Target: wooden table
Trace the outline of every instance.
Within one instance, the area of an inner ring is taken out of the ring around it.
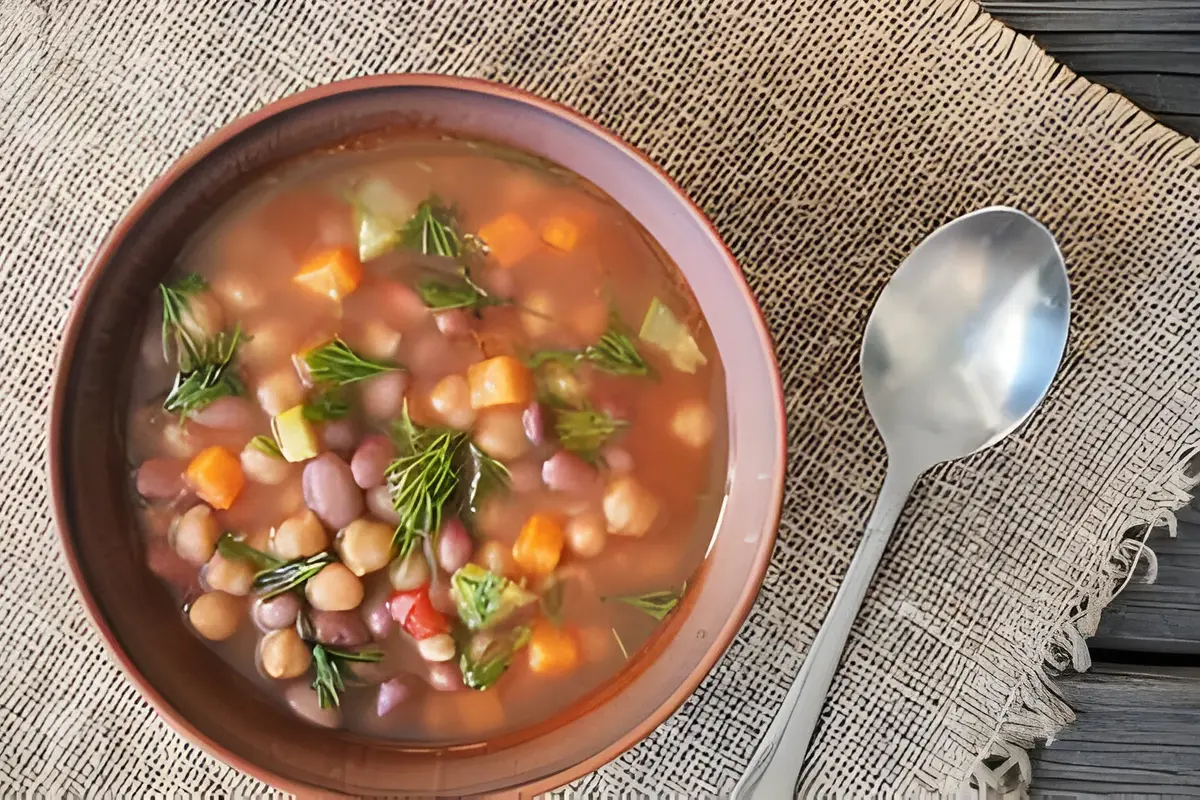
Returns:
[[[1089,642],[1095,664],[1091,672],[1063,678],[1060,684],[1079,718],[1052,743],[1033,754],[1033,797],[1061,799],[1117,795],[1125,797],[1200,797],[1200,505],[1199,501],[1182,513],[1178,539],[1155,533],[1150,540],[1159,559],[1159,576],[1155,586],[1133,585],[1107,610],[1097,635]],[[1031,36],[1047,51],[1076,72],[1125,95],[1171,127],[1200,140],[1200,0],[982,0],[986,9],[1018,30]]]

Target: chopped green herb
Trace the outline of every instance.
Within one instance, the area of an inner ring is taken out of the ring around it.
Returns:
[[[634,596],[617,596],[600,598],[602,602],[613,601],[623,603],[638,609],[657,620],[661,621],[676,607],[687,584],[678,592],[667,590],[658,591]]]
[[[695,373],[699,367],[705,365],[707,361],[688,329],[674,314],[670,309],[657,298],[653,298],[644,319],[638,336],[642,341],[664,350],[675,368],[688,373]]]
[[[337,650],[318,644],[313,647],[312,652],[315,669],[315,677],[311,685],[317,693],[319,708],[326,709],[340,705],[339,693],[345,689],[342,667],[348,662],[380,662],[384,655],[378,651],[364,651],[354,652]]]
[[[436,310],[467,309],[476,310],[491,306],[504,305],[511,301],[492,296],[471,278],[469,270],[466,266],[457,269],[454,275],[446,275],[442,277],[424,279],[416,283],[416,291],[428,308]]]
[[[218,399],[227,396],[242,396],[245,392],[245,387],[231,366],[242,335],[240,326],[230,334],[220,333],[204,344],[192,362],[195,368],[191,371],[180,371],[162,406],[168,412],[186,418]]]
[[[184,320],[189,314],[190,297],[207,289],[207,283],[200,276],[193,273],[183,277],[173,287],[161,283],[159,287],[163,305],[162,344],[164,357],[168,363],[175,361],[182,372],[190,372],[199,364],[204,347],[204,342],[196,340],[188,330]]]
[[[467,648],[461,648],[460,667],[464,684],[469,688],[482,691],[492,686],[503,674],[510,664],[514,655],[527,644],[531,636],[531,629],[527,626],[520,626],[491,641],[478,658],[472,658]]]
[[[285,562],[266,553],[258,550],[246,544],[242,535],[231,531],[226,531],[218,538],[217,550],[223,558],[251,562],[258,570],[270,570],[282,566]]]
[[[548,364],[558,364],[568,367],[572,367],[583,358],[583,352],[572,350],[545,350],[535,352],[524,361],[530,369],[537,369]]]
[[[272,436],[262,435],[257,435],[250,440],[249,445],[271,457],[279,459],[283,459],[283,455],[278,445]]]
[[[327,565],[335,562],[336,558],[330,552],[322,552],[312,556],[293,560],[255,574],[252,584],[252,591],[264,599],[278,595],[301,586],[323,569]]]
[[[459,482],[455,456],[467,437],[463,432],[436,429],[420,430],[412,422],[405,405],[401,418],[394,427],[398,445],[403,453],[388,466],[385,475],[393,506],[400,518],[393,543],[402,558],[412,551],[419,537],[440,527],[444,505],[453,495]]]
[[[638,352],[630,337],[620,330],[614,322],[598,341],[584,350],[584,358],[601,370],[616,375],[634,375],[639,376],[648,374],[650,368]]]
[[[470,562],[455,572],[451,579],[452,592],[460,619],[472,630],[479,630],[491,627],[506,619],[516,610],[537,600],[537,596],[510,580]]]
[[[339,386],[333,386],[319,391],[304,405],[302,413],[305,418],[311,421],[318,422],[337,420],[346,417],[350,411],[350,406],[344,392]]]
[[[371,378],[377,375],[399,369],[399,365],[390,362],[371,360],[357,354],[341,338],[336,338],[332,341],[305,353],[303,359],[309,370],[310,377],[314,383],[342,386]]]
[[[559,408],[555,410],[555,429],[563,447],[586,458],[595,458],[597,453],[609,438],[628,426],[627,421],[616,419],[604,412],[592,408],[576,409]]]
[[[543,591],[539,600],[542,613],[556,626],[562,626],[562,608],[564,597],[564,583],[560,580],[553,578],[551,584]]]
[[[427,200],[422,202],[414,215],[399,233],[401,242],[406,248],[426,254],[456,259],[462,254],[462,243],[457,232],[453,209],[440,204],[436,196],[432,196]]]

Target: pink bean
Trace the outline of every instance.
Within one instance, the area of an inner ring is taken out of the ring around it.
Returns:
[[[143,462],[138,469],[136,478],[137,492],[148,500],[162,500],[174,498],[186,488],[183,475],[184,467],[182,462],[166,458],[150,458]]]
[[[354,423],[347,419],[325,422],[321,427],[321,438],[324,448],[347,457],[354,449],[358,436]]]
[[[517,463],[508,465],[510,476],[510,483],[513,491],[520,493],[533,491],[543,487],[542,474],[542,463],[538,461]]]
[[[303,473],[302,486],[305,503],[321,520],[328,527],[336,530],[342,528],[362,515],[364,504],[363,493],[356,484],[350,468],[345,462],[333,453],[327,452],[306,463]]]
[[[451,309],[438,312],[434,315],[436,324],[439,331],[448,338],[461,338],[470,335],[472,328],[472,321],[470,315],[462,309]]]
[[[547,410],[543,404],[535,401],[525,408],[522,418],[525,434],[531,443],[539,445],[545,442],[547,437]]]
[[[376,705],[377,716],[384,717],[413,695],[412,683],[403,677],[397,677],[384,682],[379,685]]]
[[[465,688],[460,669],[455,662],[429,663],[427,680],[433,689],[444,692],[461,690]]]
[[[576,454],[565,450],[559,450],[543,464],[542,478],[547,487],[555,491],[577,494],[584,494],[594,489],[597,482],[597,473],[594,467]]]
[[[416,326],[428,316],[428,310],[415,290],[402,283],[394,281],[383,281],[374,289],[385,305],[388,321],[401,330],[406,330]]]
[[[379,375],[363,382],[360,389],[360,396],[364,410],[369,417],[379,420],[389,420],[400,416],[402,410],[409,379],[408,373],[397,370]]]
[[[604,463],[611,471],[620,473],[632,471],[634,466],[633,458],[629,451],[622,447],[614,445],[609,445],[602,450],[601,456]]]
[[[252,609],[254,619],[259,626],[267,630],[275,630],[289,627],[294,624],[301,608],[301,600],[293,593],[284,593],[268,599],[255,601]]]
[[[191,419],[199,425],[216,430],[246,430],[255,425],[256,410],[246,398],[229,396],[216,399],[191,415]]]
[[[386,595],[369,605],[364,604],[363,614],[366,625],[373,638],[377,640],[383,640],[394,630],[394,620],[390,613]]]
[[[359,446],[352,457],[350,466],[356,483],[363,489],[370,489],[383,483],[385,471],[395,456],[395,449],[387,436],[377,435],[366,438]]]
[[[316,640],[323,644],[338,647],[353,647],[365,644],[371,639],[370,632],[356,611],[325,611],[313,609],[308,613]]]
[[[373,516],[381,521],[391,524],[399,524],[400,516],[395,510],[387,485],[383,484],[366,491],[366,504],[367,508]]]
[[[450,591],[449,580],[445,575],[435,575],[429,587],[429,597],[431,605],[437,610],[444,614],[457,618],[457,609]]]
[[[448,518],[443,523],[437,535],[437,557],[439,566],[448,574],[452,574],[469,562],[474,550],[474,544],[463,523],[456,518]]]

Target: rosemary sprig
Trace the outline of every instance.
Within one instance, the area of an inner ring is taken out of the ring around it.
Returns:
[[[601,603],[610,601],[623,603],[642,611],[656,620],[661,621],[676,607],[686,587],[686,582],[678,592],[671,590],[664,590],[647,593],[640,595],[601,597]]]
[[[252,591],[264,599],[278,595],[301,586],[328,565],[337,560],[330,552],[322,552],[312,556],[293,560],[255,574],[252,584]]]
[[[313,383],[341,386],[368,379],[380,374],[399,369],[399,365],[393,363],[368,359],[356,353],[340,338],[336,338],[330,342],[307,352],[303,357]]]
[[[350,404],[340,386],[332,386],[319,390],[304,406],[302,412],[303,416],[310,421],[319,422],[338,420],[347,416],[350,411]]]
[[[405,405],[400,419],[395,426],[397,444],[406,452],[391,463],[385,473],[390,495],[399,520],[393,542],[401,558],[411,552],[419,536],[440,528],[444,506],[453,495],[460,481],[454,458],[467,437],[463,432],[444,430],[420,430],[412,422]]]
[[[400,232],[401,243],[407,248],[428,255],[434,255],[456,259],[463,253],[462,242],[457,232],[453,209],[442,205],[436,196],[432,196],[419,205],[415,214]]]
[[[364,651],[354,652],[338,650],[317,643],[312,650],[313,659],[316,674],[311,686],[317,692],[319,707],[325,709],[341,705],[339,693],[345,689],[342,667],[348,662],[380,662],[384,656],[380,651]]]
[[[204,347],[204,343],[193,338],[184,324],[184,317],[188,312],[190,296],[206,290],[208,284],[198,275],[192,273],[183,277],[173,286],[159,285],[163,305],[162,344],[164,357],[168,363],[175,359],[181,371],[189,372],[199,364]]]
[[[244,395],[245,387],[232,368],[233,359],[242,336],[240,326],[230,334],[219,333],[204,345],[193,360],[194,368],[190,371],[180,371],[163,405],[165,411],[186,418],[221,397]]]
[[[582,356],[602,371],[617,375],[630,375],[641,376],[649,373],[649,367],[637,350],[631,338],[614,325],[610,325],[609,329],[602,335],[598,342],[586,348]]]
[[[493,492],[507,490],[511,485],[511,476],[507,466],[483,452],[473,443],[468,443],[466,468],[470,470],[470,478],[466,484],[466,491],[463,503],[465,513],[472,515],[478,514],[482,499]]]
[[[527,626],[520,626],[513,629],[506,635],[498,637],[491,642],[477,658],[471,658],[467,648],[463,647],[459,665],[464,684],[469,688],[481,691],[491,687],[507,669],[516,653],[528,643],[531,637],[531,629]]]
[[[264,435],[255,435],[248,444],[263,453],[274,458],[283,459],[282,453],[278,445],[272,436]]]
[[[560,364],[567,367],[574,367],[583,357],[583,351],[573,350],[561,350],[549,349],[535,352],[525,359],[525,363],[530,369],[535,370],[547,364]]]
[[[252,547],[246,544],[242,535],[231,531],[226,531],[218,538],[217,550],[223,558],[234,560],[250,561],[258,570],[271,570],[284,565],[284,561]]]
[[[586,458],[594,458],[597,452],[605,443],[611,437],[628,426],[626,421],[617,419],[606,413],[592,408],[577,409],[559,408],[555,411],[555,430],[563,447]]]
[[[458,268],[455,275],[419,280],[415,287],[418,294],[427,307],[434,310],[467,309],[476,311],[489,306],[507,305],[511,301],[491,295],[471,278],[469,269],[464,266]]]

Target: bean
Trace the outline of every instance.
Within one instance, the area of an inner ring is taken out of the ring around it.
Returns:
[[[381,594],[364,602],[363,615],[366,626],[375,640],[384,640],[394,629],[394,620],[390,613],[387,603],[388,598],[386,594]]]
[[[369,358],[384,360],[394,359],[403,340],[402,334],[389,326],[377,320],[370,320],[364,325],[360,339],[359,350]]]
[[[458,518],[447,518],[443,523],[437,535],[436,544],[436,553],[439,566],[448,574],[452,574],[470,561],[474,548],[474,544],[464,524]]]
[[[608,468],[615,473],[628,472],[632,471],[634,467],[633,457],[627,449],[614,445],[604,447],[601,453],[601,459]]]
[[[289,592],[266,599],[260,599],[255,602],[252,609],[253,618],[260,627],[267,630],[275,630],[292,627],[295,623],[301,607],[301,601],[297,595]]]
[[[355,482],[350,467],[335,454],[327,452],[306,463],[303,473],[303,492],[306,505],[330,528],[339,529],[348,525],[362,514],[364,503],[363,494]]]
[[[431,575],[428,562],[423,552],[419,549],[415,549],[406,556],[393,560],[388,568],[388,576],[391,587],[397,591],[411,591],[429,583]]]
[[[270,374],[260,382],[256,391],[256,398],[261,407],[268,415],[275,416],[301,403],[304,398],[304,390],[294,370],[288,367]]]
[[[535,491],[543,486],[542,477],[542,463],[538,461],[533,463],[516,463],[508,466],[512,491],[520,493]]]
[[[401,516],[395,511],[387,484],[374,487],[366,492],[366,506],[372,515],[384,522],[394,525],[398,524]]]
[[[293,627],[272,631],[260,640],[258,650],[258,659],[264,674],[275,679],[286,679],[298,677],[308,670],[312,660],[311,651]]]
[[[262,305],[266,298],[266,293],[253,275],[240,272],[227,271],[214,280],[212,284],[214,292],[224,304],[240,312],[252,310]]]
[[[183,459],[189,459],[201,449],[203,443],[198,435],[195,427],[176,424],[169,422],[161,428],[161,448],[172,457]]]
[[[685,402],[678,407],[671,420],[671,428],[676,437],[694,448],[701,448],[709,442],[713,434],[715,426],[712,413],[706,404],[697,400]]]
[[[430,405],[443,423],[450,427],[462,430],[469,428],[474,420],[475,412],[471,404],[470,389],[465,377],[459,373],[442,378],[435,386],[430,395]]]
[[[339,726],[341,721],[340,709],[336,706],[321,709],[316,692],[311,687],[308,680],[299,680],[287,687],[284,694],[289,706],[298,716],[306,721],[319,726],[329,728],[335,728]]]
[[[324,422],[321,426],[321,440],[324,448],[341,456],[349,456],[353,451],[358,438],[358,434],[354,423],[347,419]]]
[[[461,690],[465,688],[462,678],[461,670],[451,662],[430,662],[428,666],[428,672],[427,679],[430,686],[435,690],[445,692]]]
[[[335,548],[344,563],[355,575],[360,576],[382,569],[387,566],[391,552],[394,528],[386,524],[364,517],[352,522],[339,533],[335,541]]]
[[[243,338],[238,350],[238,360],[244,363],[261,367],[283,360],[296,342],[293,328],[282,320],[273,320],[247,330],[247,336]]]
[[[456,651],[456,645],[453,638],[448,634],[438,634],[421,640],[417,642],[418,651],[423,659],[432,662],[445,662],[454,658]]]
[[[325,550],[328,545],[328,536],[320,520],[312,510],[306,508],[284,520],[271,536],[271,548],[276,555],[285,560],[289,560],[311,556]]]
[[[446,576],[435,575],[429,586],[429,597],[431,605],[438,611],[448,616],[457,617],[457,608],[450,590],[449,582]]]
[[[501,576],[513,578],[517,571],[515,562],[512,556],[511,549],[497,541],[490,540],[483,543],[476,554],[476,562],[489,571]]]
[[[194,340],[201,341],[206,340],[222,330],[224,316],[219,301],[212,293],[207,291],[188,295],[186,304],[180,315],[180,325]]]
[[[178,518],[169,535],[172,545],[181,558],[195,566],[201,566],[211,558],[215,551],[217,541],[220,535],[220,528],[211,508],[203,503],[189,509]]]
[[[605,492],[603,500],[603,509],[607,524],[608,532],[619,535],[642,536],[649,530],[658,514],[659,504],[657,498],[631,475],[620,475],[610,482]]]
[[[509,461],[517,459],[529,449],[530,441],[527,437],[522,412],[514,407],[496,407],[479,412],[474,424],[473,439],[476,445],[486,454],[502,461]]]
[[[356,611],[347,610],[339,611],[331,611],[314,609],[309,614],[309,621],[311,622],[315,639],[322,644],[338,647],[354,647],[365,644],[370,641],[371,635],[363,621]]]
[[[542,480],[551,490],[578,494],[584,494],[596,488],[597,473],[594,467],[576,454],[565,450],[559,450],[542,465]]]
[[[354,453],[350,463],[352,474],[357,485],[364,489],[370,489],[383,484],[385,471],[395,456],[395,449],[388,437],[379,435],[369,437],[362,442]]]
[[[564,531],[567,546],[573,554],[581,558],[592,558],[600,554],[604,549],[607,537],[606,522],[603,516],[595,512],[586,512],[569,518]]]
[[[418,326],[430,313],[419,295],[411,287],[396,281],[380,281],[374,290],[381,299],[385,307],[388,318],[396,327],[403,331]]]
[[[472,330],[472,319],[464,309],[452,309],[435,312],[434,317],[438,330],[445,336],[449,338],[460,338],[469,336]]]
[[[535,401],[525,408],[522,415],[522,422],[526,438],[534,445],[542,445],[547,439],[548,428],[547,419],[548,413],[546,407],[542,403]]]
[[[180,461],[166,458],[150,458],[143,462],[138,469],[136,478],[137,492],[148,500],[160,500],[171,499],[179,495],[186,487],[183,476],[184,466]]]
[[[333,563],[326,566],[305,584],[305,595],[313,609],[328,611],[346,611],[356,608],[362,601],[364,594],[364,588],[361,581],[346,567],[339,563]]]
[[[397,677],[380,684],[377,695],[376,708],[377,716],[384,717],[413,695],[413,691],[410,681],[401,677]]]
[[[220,430],[246,430],[252,428],[255,423],[255,411],[247,399],[240,397],[229,396],[218,398],[191,415],[192,420],[198,424],[211,429]]]
[[[189,620],[197,632],[205,638],[214,641],[222,641],[233,635],[239,624],[243,609],[243,603],[233,596],[220,591],[214,591],[202,595],[193,602],[188,610]]]
[[[222,591],[235,596],[244,596],[249,594],[255,573],[255,568],[250,562],[236,559],[227,559],[218,552],[213,555],[203,570],[203,578],[209,588]]]
[[[266,485],[279,485],[292,473],[292,467],[286,460],[267,454],[252,444],[248,444],[241,452],[240,459],[244,474],[249,480]]]
[[[409,378],[407,372],[396,370],[373,377],[360,384],[360,397],[365,413],[370,417],[377,420],[388,420],[396,418],[401,414]]]

